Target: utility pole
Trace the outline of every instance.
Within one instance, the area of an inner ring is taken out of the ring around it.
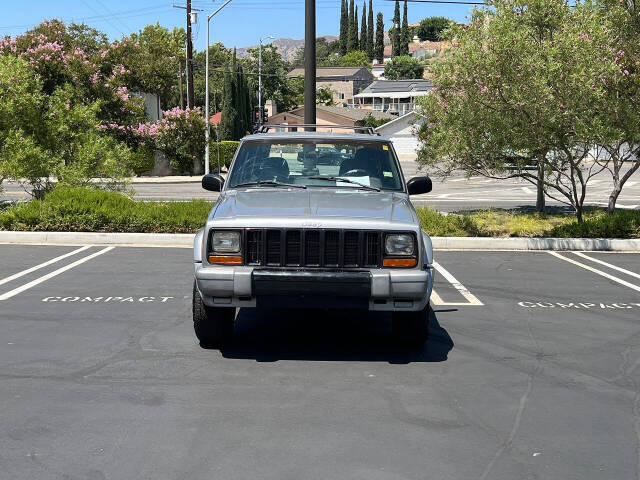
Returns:
[[[186,52],[185,59],[186,63],[185,67],[186,73],[187,107],[194,108],[195,99],[194,98],[193,69],[193,55],[192,32],[191,24],[193,19],[197,14],[194,15],[193,12],[202,11],[201,9],[193,9],[191,5],[191,0],[186,0],[186,6],[177,5],[173,4],[172,7],[186,10],[187,36],[185,48]],[[195,21],[197,22],[197,17]]]
[[[194,98],[193,71],[193,55],[192,34],[191,15],[192,11],[191,4],[191,0],[186,0],[186,10],[187,32],[187,103],[189,108],[194,108],[195,99]]]
[[[207,27],[206,50],[205,86],[205,174],[210,174],[210,124],[209,103],[210,105],[209,96],[209,60],[210,38],[210,22],[212,18],[231,2],[231,0],[227,0],[224,4],[215,11],[209,15],[207,15]],[[220,173],[220,169],[219,148],[218,149],[218,173]],[[215,104],[215,91],[214,94],[214,109],[216,109]]]
[[[259,70],[258,75],[259,79],[258,94],[258,125],[263,125],[263,117],[262,94],[262,79],[261,75],[262,65],[262,47],[264,39],[273,39],[276,37],[271,36],[267,36],[259,39]]]
[[[304,119],[305,124],[316,124],[316,4],[315,0],[305,0],[305,59],[304,104],[305,108]],[[310,128],[311,132],[316,129]]]

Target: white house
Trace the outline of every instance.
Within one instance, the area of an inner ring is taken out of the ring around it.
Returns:
[[[359,93],[354,96],[354,107],[359,108],[391,113],[394,114],[403,115],[414,110],[416,101],[419,98],[428,95],[433,86],[429,80],[423,79],[414,79],[412,80],[379,80],[375,81]]]
[[[390,137],[394,145],[397,155],[406,157],[411,156],[415,156],[419,147],[419,141],[417,135],[417,130],[422,124],[425,118],[413,112],[410,112],[391,121],[377,128],[376,132],[383,136]]]

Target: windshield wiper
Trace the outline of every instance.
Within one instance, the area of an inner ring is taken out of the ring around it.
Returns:
[[[307,187],[306,185],[302,185],[285,183],[272,180],[263,180],[259,181],[247,182],[235,185],[231,188],[243,187],[256,186],[266,186],[287,187],[298,188],[302,189],[306,189]]]
[[[350,179],[336,176],[312,176],[307,179],[316,180],[326,180],[330,181],[341,182],[351,184],[353,184],[365,189],[380,192],[382,189],[368,185],[363,184]]]

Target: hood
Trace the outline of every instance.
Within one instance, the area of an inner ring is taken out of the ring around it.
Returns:
[[[220,197],[212,214],[215,221],[232,220],[239,222],[246,222],[250,219],[261,221],[266,226],[284,221],[288,223],[320,226],[338,220],[401,224],[417,224],[417,216],[405,193],[363,191],[348,188],[342,189],[315,188],[286,190],[274,188],[254,188],[256,189],[232,190],[224,192]]]

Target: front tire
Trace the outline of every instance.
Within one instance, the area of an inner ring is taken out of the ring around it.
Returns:
[[[234,307],[208,307],[204,304],[194,281],[193,290],[193,320],[195,333],[202,347],[209,348],[221,348],[232,339],[236,310]]]
[[[428,338],[429,328],[430,303],[428,303],[421,311],[405,312],[393,312],[392,317],[392,334],[397,343],[406,346],[416,348],[421,348]]]

